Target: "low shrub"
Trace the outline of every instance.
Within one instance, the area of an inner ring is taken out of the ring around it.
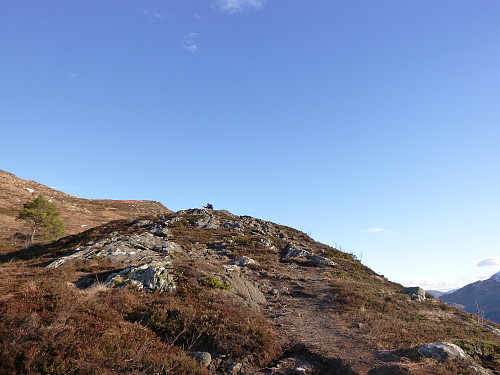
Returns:
[[[228,290],[231,288],[230,284],[222,282],[222,281],[212,276],[208,276],[200,282],[204,286],[215,289]]]

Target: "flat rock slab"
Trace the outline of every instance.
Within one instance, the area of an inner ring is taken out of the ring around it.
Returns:
[[[79,260],[85,262],[98,259],[106,259],[114,263],[136,263],[144,260],[164,257],[173,252],[183,250],[180,246],[174,242],[166,239],[164,237],[156,236],[148,232],[128,236],[108,237],[92,243],[79,247],[71,255],[59,258],[48,265],[47,268],[57,268],[69,262]]]

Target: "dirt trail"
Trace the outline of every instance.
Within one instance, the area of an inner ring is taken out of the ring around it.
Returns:
[[[264,314],[269,318],[274,320],[279,331],[284,340],[283,346],[289,349],[291,356],[295,358],[287,363],[281,363],[281,369],[275,368],[275,373],[288,373],[286,367],[297,367],[310,368],[312,373],[315,367],[322,374],[367,374],[370,369],[384,364],[374,357],[375,350],[365,340],[360,340],[361,336],[353,333],[356,327],[348,327],[346,323],[340,319],[337,313],[338,306],[335,301],[335,291],[329,284],[327,277],[328,268],[306,267],[292,263],[284,267],[275,268],[269,274],[269,284],[268,303],[264,310]]]

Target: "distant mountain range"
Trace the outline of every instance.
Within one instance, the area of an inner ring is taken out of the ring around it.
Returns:
[[[461,307],[466,311],[471,313],[478,314],[488,320],[499,323],[500,321],[500,271],[489,278],[489,279],[482,281],[478,281],[467,285],[451,293],[447,293],[440,296],[438,298],[447,303],[456,307]]]

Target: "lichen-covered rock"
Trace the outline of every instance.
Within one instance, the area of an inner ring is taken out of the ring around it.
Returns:
[[[267,301],[264,295],[256,285],[251,281],[243,277],[236,273],[231,273],[228,277],[230,283],[232,287],[232,291],[244,299],[244,302],[251,308],[257,311],[260,311],[259,304],[263,304],[267,302]]]
[[[215,218],[208,216],[206,216],[201,218],[194,222],[194,226],[199,227],[203,229],[215,229],[219,228],[220,224],[220,222]]]
[[[283,259],[287,260],[295,258],[305,258],[313,256],[312,252],[297,248],[297,247],[291,244],[288,244],[284,251]]]
[[[466,360],[471,358],[458,346],[454,344],[446,342],[435,342],[426,344],[418,348],[418,351],[422,356],[435,359],[440,362],[453,359]]]
[[[278,230],[274,224],[263,220],[254,218],[249,216],[241,216],[240,219],[243,225],[248,228],[254,233],[259,234],[263,236],[268,236],[277,235]]]
[[[307,258],[312,264],[317,265],[331,266],[332,267],[336,265],[336,263],[327,258],[320,256],[313,255]]]
[[[144,259],[161,258],[175,251],[182,251],[182,248],[176,243],[148,232],[141,233],[128,236],[110,236],[77,248],[72,255],[59,258],[48,265],[47,268],[56,268],[70,261],[79,260],[85,262],[95,259],[106,259],[114,263],[123,263],[127,264],[139,262]]]
[[[400,293],[410,295],[410,296],[412,300],[423,301],[426,299],[425,294],[425,290],[420,287],[407,287],[400,291]]]
[[[239,221],[228,221],[223,224],[223,227],[227,229],[231,229],[241,231],[243,230],[243,226],[241,222]]]
[[[171,269],[171,261],[152,261],[136,266],[130,266],[117,273],[114,273],[107,278],[104,284],[109,287],[118,287],[133,286],[140,290],[144,290],[150,292],[156,292],[173,291],[176,287],[173,275],[170,273]]]

